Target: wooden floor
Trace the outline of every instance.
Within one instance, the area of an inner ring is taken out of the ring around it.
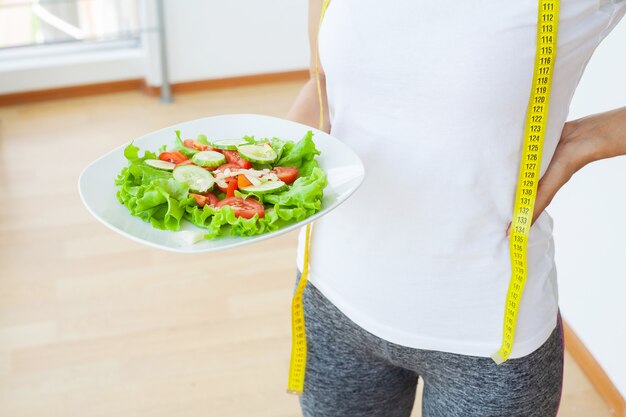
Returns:
[[[156,99],[132,92],[0,108],[0,187],[3,200],[0,206],[0,416],[7,417],[251,417],[299,417],[298,398],[285,393],[290,351],[290,293],[295,277],[296,231],[266,242],[213,255],[179,255],[148,248],[117,235],[94,220],[82,205],[77,192],[78,173],[93,159],[139,135],[186,120],[222,113],[261,113],[284,117],[302,82],[291,82],[180,95],[172,105],[162,105]],[[606,417],[611,413],[568,355],[560,417]],[[413,415],[419,416],[419,399]]]

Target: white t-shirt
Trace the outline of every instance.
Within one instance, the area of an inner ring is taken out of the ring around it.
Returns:
[[[313,224],[309,281],[359,326],[380,337],[403,346],[488,357],[501,346],[505,298],[511,274],[509,242],[505,232],[512,215],[528,103],[533,75],[538,1],[506,2],[492,0],[431,2],[408,0],[385,2],[370,0],[332,0],[322,25],[319,42],[320,60],[325,72],[332,134],[353,149],[365,164],[365,178],[360,188],[343,204]],[[557,52],[540,175],[545,174],[567,118],[571,99],[592,52],[626,13],[626,0],[562,0],[560,14]],[[511,358],[527,355],[542,345],[556,325],[558,298],[552,218],[545,210],[529,230],[528,276],[520,307]],[[304,227],[299,236],[297,265],[303,269]]]

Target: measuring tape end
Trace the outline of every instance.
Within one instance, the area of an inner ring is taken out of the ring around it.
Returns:
[[[299,396],[302,395],[302,391],[300,390],[291,389],[287,389],[286,392],[289,394],[295,395]]]
[[[499,352],[495,352],[495,353],[491,355],[491,357],[497,365],[499,365],[505,362],[505,360],[501,355]]]

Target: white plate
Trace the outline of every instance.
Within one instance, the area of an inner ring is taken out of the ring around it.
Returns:
[[[191,232],[205,231],[184,219],[181,222],[181,231],[167,231],[154,228],[151,224],[131,215],[127,208],[116,199],[117,188],[114,183],[115,178],[127,163],[123,151],[127,144],[122,145],[93,162],[82,171],[78,183],[81,199],[91,214],[109,228],[129,238],[153,247],[175,252],[196,253],[220,250],[257,242],[280,235],[303,226],[328,213],[348,198],[360,185],[364,176],[363,164],[355,153],[339,140],[322,131],[294,122],[269,116],[250,114],[229,114],[194,120],[171,126],[138,138],[134,142],[141,150],[140,155],[145,150],[157,151],[159,147],[165,144],[169,147],[174,144],[175,130],[179,129],[183,138],[194,137],[203,133],[209,138],[232,138],[251,135],[258,139],[265,137],[277,137],[281,139],[297,141],[304,137],[308,130],[313,130],[313,139],[317,148],[321,153],[317,158],[320,166],[327,174],[328,184],[324,191],[321,210],[300,222],[292,224],[273,232],[247,237],[225,236],[211,240],[203,240],[195,244],[187,243]]]

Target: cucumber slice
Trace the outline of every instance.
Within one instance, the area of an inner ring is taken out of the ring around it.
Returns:
[[[238,152],[241,157],[253,163],[261,163],[270,164],[274,162],[278,159],[278,155],[270,145],[247,144],[236,147]]]
[[[186,183],[189,185],[191,191],[196,192],[206,192],[212,188],[215,180],[211,173],[205,169],[194,165],[180,165],[175,168],[173,172],[173,177],[177,182]]]
[[[285,190],[287,186],[284,182],[279,180],[280,181],[270,181],[263,183],[259,185],[253,185],[241,188],[240,187],[240,191],[253,193],[260,194],[265,194],[274,193]]]
[[[143,161],[146,163],[146,164],[158,169],[164,170],[171,171],[176,167],[176,165],[170,162],[156,159],[147,159]]]
[[[209,142],[210,146],[214,148],[225,150],[237,150],[238,145],[248,144],[247,140],[241,139],[226,139],[224,140],[218,140]]]
[[[222,153],[214,151],[201,151],[192,156],[192,160],[195,164],[206,167],[217,167],[225,163],[226,161],[225,157]]]

